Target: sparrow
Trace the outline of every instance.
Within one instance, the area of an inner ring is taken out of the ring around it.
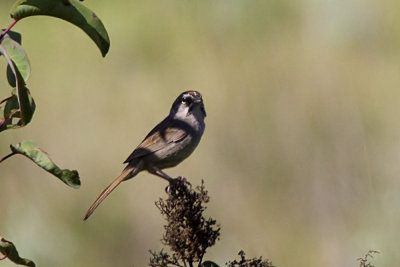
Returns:
[[[127,165],[122,172],[98,197],[88,210],[84,218],[86,220],[106,197],[122,182],[132,178],[140,172],[145,170],[166,180],[171,184],[175,179],[166,174],[162,169],[173,167],[177,165],[189,156],[195,149],[199,143],[205,129],[205,124],[204,120],[206,116],[202,95],[196,91],[185,91],[179,95],[173,103],[168,116],[152,129],[144,139],[129,156],[124,162]]]

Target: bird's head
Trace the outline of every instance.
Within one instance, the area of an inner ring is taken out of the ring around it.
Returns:
[[[206,112],[205,110],[203,101],[202,96],[199,92],[191,90],[190,91],[186,91],[180,94],[174,102],[171,108],[171,110],[170,115],[174,116],[185,117],[193,114],[195,117],[199,117],[202,118],[206,117]]]

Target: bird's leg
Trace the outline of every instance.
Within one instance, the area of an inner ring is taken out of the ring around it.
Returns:
[[[152,173],[166,180],[170,183],[172,183],[174,180],[175,179],[171,177],[164,172],[159,168],[155,166],[152,166],[151,169],[151,173]]]
[[[175,182],[184,181],[185,181],[185,179],[181,177],[173,178],[168,175],[159,168],[155,166],[152,166],[150,170],[149,170],[151,173],[156,175],[168,181],[169,183],[169,185],[165,188],[165,192],[168,193],[170,192],[171,186],[173,186],[177,183]]]

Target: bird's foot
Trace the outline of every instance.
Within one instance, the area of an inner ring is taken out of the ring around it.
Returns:
[[[165,191],[168,195],[171,191],[171,188],[177,186],[177,185],[186,183],[187,181],[184,177],[178,176],[179,177],[169,179],[168,182],[169,180],[169,184],[165,189]]]
[[[186,182],[186,179],[183,177],[179,176],[175,178],[173,180],[175,183],[177,181]]]

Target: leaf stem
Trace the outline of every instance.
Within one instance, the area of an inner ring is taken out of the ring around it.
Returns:
[[[0,163],[7,159],[8,158],[18,153],[13,152],[0,159]]]
[[[8,118],[3,118],[0,122],[0,128],[4,126],[2,125],[5,125],[6,121],[7,123]]]
[[[11,96],[6,98],[0,101],[0,104],[2,104],[10,99],[14,97],[14,95]]]
[[[1,40],[11,29],[19,20],[20,19],[14,19],[12,23],[0,34],[0,42]]]

